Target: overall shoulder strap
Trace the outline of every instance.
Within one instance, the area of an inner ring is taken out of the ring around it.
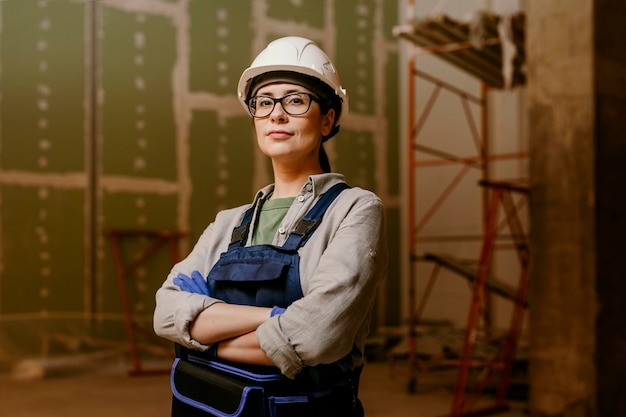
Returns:
[[[247,240],[250,227],[251,223],[252,223],[255,210],[259,203],[262,199],[260,192],[255,199],[252,205],[246,211],[239,225],[234,228],[231,236],[231,241],[229,245],[229,249],[239,246],[245,246]]]
[[[321,222],[323,216],[327,209],[340,193],[344,190],[350,188],[346,183],[342,182],[333,186],[323,194],[317,202],[305,216],[299,221],[291,232],[282,248],[293,250],[303,246]]]

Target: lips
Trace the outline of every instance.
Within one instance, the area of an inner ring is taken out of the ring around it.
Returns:
[[[274,139],[285,139],[290,137],[293,135],[289,132],[284,130],[272,130],[268,131],[267,136]]]

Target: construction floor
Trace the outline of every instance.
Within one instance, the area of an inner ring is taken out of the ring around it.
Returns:
[[[137,376],[132,376],[118,364],[110,366],[92,368],[87,371],[72,370],[67,372],[57,370],[47,375],[15,375],[10,373],[0,374],[0,417],[105,417],[118,416],[141,417],[169,417],[170,399],[169,376],[165,373]],[[362,376],[360,396],[364,405],[366,417],[431,417],[447,415],[450,411],[455,374],[454,370],[430,372],[420,375],[413,394],[408,389],[410,379],[406,360],[397,360],[392,362],[368,362]],[[522,417],[526,415],[524,402],[511,402],[509,411],[489,415],[500,417]],[[483,400],[487,405],[492,404],[492,400],[488,397]]]

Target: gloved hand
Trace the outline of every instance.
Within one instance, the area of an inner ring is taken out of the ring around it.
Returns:
[[[274,306],[271,311],[270,313],[270,317],[274,317],[273,316],[282,314],[285,312],[285,308],[277,307],[279,306]]]
[[[188,292],[206,295],[210,297],[208,285],[199,271],[196,270],[191,273],[191,277],[184,274],[180,273],[173,279],[173,283],[181,288],[181,290]]]

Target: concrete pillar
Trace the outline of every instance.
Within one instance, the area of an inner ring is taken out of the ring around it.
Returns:
[[[596,246],[597,272],[596,285],[599,302],[599,307],[596,324],[596,361],[598,416],[626,416],[626,43],[626,3],[622,0],[596,0],[594,9],[595,41],[595,94],[596,124],[595,128],[596,158],[595,180],[596,186]]]
[[[622,0],[527,0],[527,41],[531,203],[531,247],[530,320],[531,342],[530,377],[530,407],[532,416],[601,417],[626,416],[626,111],[626,3]]]

